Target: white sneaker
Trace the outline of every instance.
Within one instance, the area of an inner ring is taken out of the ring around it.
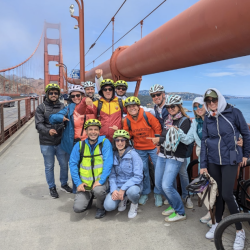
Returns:
[[[210,220],[207,224],[207,226],[211,228],[212,226],[212,220]]]
[[[174,222],[179,221],[186,220],[186,215],[180,215],[177,213],[172,213],[171,215],[165,218],[165,221],[168,222]]]
[[[209,211],[206,215],[201,218],[200,217],[200,222],[205,224],[209,222],[211,219],[210,213]]]
[[[169,203],[167,199],[165,200],[164,201],[165,206],[166,205],[170,204]]]
[[[216,224],[212,225],[212,226],[208,232],[207,232],[205,237],[208,239],[214,239],[214,233],[216,228],[218,224],[217,222]]]
[[[185,204],[186,208],[191,209],[193,208],[193,204],[190,197],[186,197],[185,202]]]
[[[234,250],[243,250],[244,248],[245,238],[246,238],[244,229],[242,230],[241,230],[237,232],[236,231],[236,236],[233,247]]]
[[[129,212],[128,213],[128,218],[131,219],[136,217],[137,215],[138,202],[137,204],[135,204],[131,203]]]
[[[121,200],[118,206],[118,211],[121,212],[126,210],[126,208],[128,197],[127,196],[125,197],[124,198],[122,201]]]

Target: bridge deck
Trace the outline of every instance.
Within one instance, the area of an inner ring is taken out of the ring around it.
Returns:
[[[194,210],[186,210],[188,220],[171,224],[165,225],[164,218],[161,214],[162,210],[167,208],[166,206],[159,208],[154,207],[152,195],[146,206],[140,206],[138,216],[130,221],[127,217],[128,207],[125,212],[120,213],[116,211],[107,214],[105,218],[98,220],[94,219],[95,212],[95,208],[81,214],[75,214],[72,209],[74,196],[73,194],[69,194],[59,191],[60,198],[55,200],[50,198],[47,185],[45,179],[43,160],[39,147],[38,136],[33,123],[20,136],[13,144],[0,158],[0,167],[1,171],[0,180],[1,186],[0,201],[0,249],[6,250],[17,249],[77,249],[101,249],[105,250],[120,249],[172,249],[183,249],[187,250],[200,249],[215,249],[213,243],[205,239],[205,233],[209,230],[207,226],[199,222],[199,218],[206,213],[205,208],[198,208],[196,204]],[[59,178],[59,167],[56,163],[55,175],[57,187],[60,187]],[[197,204],[197,199],[193,198],[194,203]]]

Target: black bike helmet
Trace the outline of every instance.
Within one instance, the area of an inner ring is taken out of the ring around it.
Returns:
[[[191,182],[186,188],[189,192],[196,193],[200,193],[204,191],[205,189],[209,184],[209,177],[205,176],[207,175],[201,174],[203,175],[200,175]]]

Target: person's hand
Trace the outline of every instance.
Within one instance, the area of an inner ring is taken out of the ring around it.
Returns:
[[[156,154],[158,155],[160,152],[160,146],[157,146],[157,150]]]
[[[240,163],[239,164],[240,167],[242,167],[246,166],[248,158],[244,157],[242,158],[242,162]]]
[[[93,186],[92,191],[95,187],[100,186],[102,185],[98,182],[100,181],[95,181],[94,185]]]
[[[68,121],[69,121],[69,119],[65,117],[63,117],[63,122]]]
[[[241,147],[243,147],[243,139],[241,138],[239,138],[238,142],[237,140],[237,145]]]
[[[103,70],[101,69],[97,69],[96,68],[95,73],[98,79],[103,75]]]
[[[118,196],[118,192],[116,189],[112,194],[111,198],[113,199],[111,200],[118,200],[119,194]]]
[[[146,137],[146,139],[151,139],[154,145],[157,145],[159,143],[160,139],[160,137]]]
[[[49,132],[50,136],[52,136],[58,133],[57,132],[55,129],[50,129]]]
[[[87,184],[85,183],[80,184],[77,188],[77,191],[80,192],[85,192],[85,186],[87,186]]]
[[[125,191],[120,189],[118,193],[118,200],[123,200],[124,198]]]
[[[200,168],[200,172],[201,176],[203,174],[208,174],[207,168],[202,168],[201,170]]]
[[[91,98],[88,97],[85,99],[86,105],[93,107],[93,102]]]
[[[108,127],[114,130],[115,131],[119,130],[118,129],[118,126],[114,125],[112,126],[114,127]]]
[[[178,129],[178,127],[171,125],[167,125],[168,129],[172,127],[176,129],[177,131]]]

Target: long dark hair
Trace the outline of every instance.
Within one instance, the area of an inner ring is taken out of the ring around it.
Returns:
[[[118,150],[115,143],[114,138],[112,144],[113,147],[113,151],[118,151]],[[128,139],[126,139],[125,148],[123,149],[126,149],[129,145],[130,147],[130,143]]]

